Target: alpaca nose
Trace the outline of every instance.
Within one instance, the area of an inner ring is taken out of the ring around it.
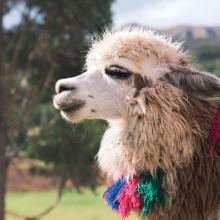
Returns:
[[[59,80],[56,84],[55,89],[57,94],[59,94],[64,91],[68,91],[75,90],[76,88],[72,83],[68,82],[64,82],[63,80]]]

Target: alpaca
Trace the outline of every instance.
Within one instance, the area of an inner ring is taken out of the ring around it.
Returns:
[[[54,106],[61,111],[62,116],[67,120],[73,123],[88,119],[102,119],[108,122],[109,126],[102,139],[100,149],[97,156],[99,167],[110,178],[114,180],[123,175],[129,178],[140,175],[143,171],[147,171],[154,175],[158,167],[165,172],[163,187],[169,195],[166,205],[157,210],[158,214],[151,213],[140,218],[145,219],[176,220],[216,220],[220,198],[220,155],[218,150],[210,157],[206,156],[212,147],[210,133],[219,102],[217,98],[220,94],[220,80],[211,74],[195,69],[190,62],[188,55],[183,51],[180,43],[173,43],[170,39],[145,29],[132,27],[116,31],[107,31],[97,40],[92,42],[91,47],[86,58],[86,72],[76,77],[59,80],[56,84],[56,94],[54,98]]]

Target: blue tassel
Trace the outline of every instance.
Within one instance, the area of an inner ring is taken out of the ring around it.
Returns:
[[[118,210],[119,203],[116,199],[118,194],[119,194],[126,183],[126,179],[123,177],[121,177],[121,178],[111,185],[105,192],[103,196],[106,200],[109,206],[114,210]]]

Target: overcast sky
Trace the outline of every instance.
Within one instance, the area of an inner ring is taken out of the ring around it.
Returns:
[[[157,28],[165,28],[174,26],[179,25],[192,25],[213,26],[220,25],[220,0],[116,0],[112,7],[113,15],[113,21],[116,26],[119,26],[126,23],[135,23],[133,22],[144,24],[150,27]],[[23,9],[18,7],[10,13],[3,19],[4,25],[7,28],[9,28],[16,24],[20,21],[20,11]]]
[[[161,28],[165,28],[174,26],[179,25],[202,25],[213,26],[220,25],[220,0],[116,0],[112,7],[113,11],[113,20],[116,26],[118,26],[127,23],[135,22],[139,23],[144,24],[150,27]]]

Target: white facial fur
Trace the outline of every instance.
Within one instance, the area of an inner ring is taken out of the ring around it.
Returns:
[[[93,43],[86,59],[86,67],[87,71],[81,75],[76,77],[64,79],[58,81],[56,87],[59,87],[62,83],[75,88],[58,94],[54,97],[54,105],[62,111],[62,115],[68,120],[72,122],[76,122],[87,119],[103,119],[108,121],[124,119],[128,104],[127,97],[132,89],[131,80],[127,79],[124,80],[114,79],[105,74],[105,68],[111,65],[118,65],[129,70],[134,74],[140,74],[143,78],[147,78],[154,82],[164,73],[167,71],[167,65],[170,63],[175,63],[184,58],[185,60],[185,54],[181,52],[180,44],[173,43],[168,39],[162,36],[155,35],[153,32],[140,29],[135,29],[131,31],[127,30],[119,31],[114,33],[108,32],[104,33],[103,38]],[[63,111],[58,104],[63,104],[68,99],[84,101],[84,105],[73,111]]]
[[[76,77],[69,79],[76,87],[76,91],[74,95],[78,98],[85,101],[86,103],[84,107],[78,111],[72,114],[69,119],[73,122],[80,120],[89,119],[106,119],[104,120],[112,119],[116,119],[120,118],[123,114],[123,107],[124,103],[119,102],[123,93],[123,85],[119,86],[117,82],[111,79],[103,73],[103,69],[92,69],[94,70],[89,70],[83,74],[78,77]]]
[[[122,80],[120,79],[114,79],[109,76],[105,73],[105,67],[112,65],[119,65],[126,68],[134,73],[145,74],[144,72],[151,67],[151,63],[146,61],[142,63],[142,65],[138,66],[133,63],[130,60],[123,58],[116,60],[111,60],[104,64],[101,64],[97,67],[92,66],[88,66],[88,70],[84,73],[78,76],[72,78],[62,79],[57,82],[57,87],[60,84],[67,84],[75,87],[75,90],[71,92],[71,95],[77,98],[77,99],[85,101],[85,105],[78,110],[72,112],[68,112],[62,111],[61,113],[64,118],[74,123],[82,120],[89,119],[103,119],[109,121],[121,120],[125,117],[128,103],[127,97],[129,93],[132,89],[129,83],[129,79]],[[54,102],[55,107],[59,108],[57,104],[57,100],[63,99],[64,101],[69,95],[70,91],[65,91],[55,97]]]

